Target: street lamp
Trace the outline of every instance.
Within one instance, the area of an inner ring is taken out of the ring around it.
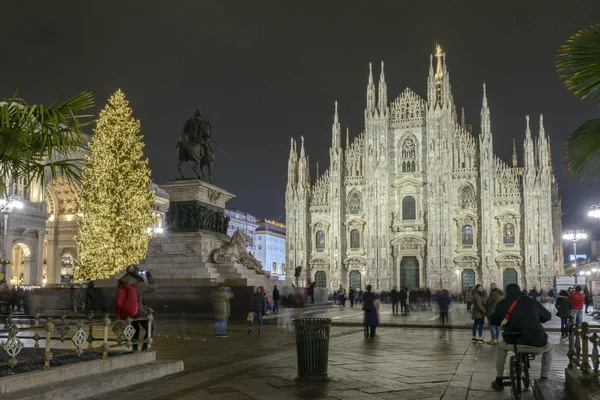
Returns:
[[[593,218],[600,219],[600,205],[592,205],[594,206],[590,207],[590,211],[588,212],[588,216]]]
[[[9,256],[7,239],[8,225],[9,214],[11,214],[15,208],[22,209],[24,206],[19,197],[15,195],[12,195],[8,197],[0,198],[0,211],[4,216],[4,230],[3,245],[4,259],[9,260],[13,257]],[[4,276],[4,279],[7,279],[6,274],[6,265],[4,262],[2,265],[2,272]]]
[[[569,241],[573,242],[574,259],[575,264],[577,261],[577,252],[576,250],[578,241],[582,240],[587,238],[587,234],[582,229],[578,229],[576,230],[567,230],[563,235],[563,239]]]

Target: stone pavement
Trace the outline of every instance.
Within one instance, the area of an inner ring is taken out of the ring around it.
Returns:
[[[358,325],[362,324],[363,313],[360,305],[351,308],[348,301],[346,307],[341,307],[337,305],[332,305],[292,310],[282,308],[282,312],[279,316],[271,315],[266,316],[266,320],[284,317],[290,312],[295,316],[318,318],[331,318],[334,325]],[[380,312],[382,326],[410,326],[414,327],[423,326],[437,326],[438,320],[438,316],[433,303],[433,309],[413,311],[408,315],[397,315],[392,314],[392,304],[382,304]],[[450,307],[449,316],[449,324],[454,327],[461,328],[472,327],[471,313],[466,310],[466,305],[459,303],[452,303]],[[550,304],[546,306],[552,315],[552,319],[548,323],[544,324],[545,328],[551,331],[560,331],[560,318],[555,316],[556,312],[553,305]],[[584,314],[583,321],[588,322],[591,327],[596,327],[600,328],[600,321],[593,318],[589,315]],[[487,331],[487,319],[485,328]],[[590,306],[589,310],[591,313],[592,309]]]
[[[215,399],[336,399],[340,400],[411,399],[510,399],[509,388],[500,393],[491,391],[490,385],[495,376],[495,350],[494,346],[470,344],[470,333],[460,330],[449,330],[444,340],[440,339],[438,330],[395,327],[378,329],[376,341],[364,341],[362,328],[351,326],[333,327],[330,347],[329,370],[331,381],[326,384],[296,384],[296,357],[293,331],[272,325],[265,325],[262,335],[247,335],[244,324],[229,324],[229,338],[213,338],[210,324],[204,321],[181,321],[158,323],[155,347],[159,359],[179,358],[185,361],[186,372],[150,384],[104,395],[95,399],[121,399],[126,400]],[[563,380],[567,347],[557,334],[551,334],[551,339],[555,344],[553,367],[551,377]],[[540,362],[537,358],[532,365],[532,377],[539,376]],[[522,398],[534,399],[530,391]]]

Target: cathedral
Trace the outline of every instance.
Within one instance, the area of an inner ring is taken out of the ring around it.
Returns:
[[[317,286],[334,290],[340,286],[364,289],[369,283],[378,291],[396,286],[442,288],[458,293],[480,282],[486,286],[493,282],[502,287],[513,282],[527,288],[550,288],[563,263],[561,235],[561,204],[552,167],[550,144],[540,115],[537,135],[531,133],[529,117],[525,117],[525,134],[522,163],[519,167],[514,140],[512,167],[494,154],[492,123],[484,83],[479,134],[475,134],[462,113],[459,120],[453,96],[445,55],[439,46],[430,58],[426,99],[407,87],[395,100],[389,102],[383,62],[377,88],[370,68],[366,93],[365,124],[363,132],[351,141],[347,130],[344,148],[336,101],[331,140],[329,168],[312,181],[304,141],[291,140],[286,195],[287,246],[286,251],[287,279],[293,280],[296,267],[302,267],[302,277],[316,282]]]

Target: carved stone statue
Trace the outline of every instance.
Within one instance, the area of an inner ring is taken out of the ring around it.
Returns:
[[[203,171],[204,167],[208,168],[209,182],[212,182],[212,174],[211,169],[214,158],[214,153],[212,147],[211,126],[209,121],[201,120],[201,114],[200,110],[196,110],[194,116],[186,122],[182,133],[176,146],[178,153],[178,160],[177,167],[182,179],[185,178],[180,166],[184,162],[192,162],[192,169],[197,175],[198,179],[203,179],[204,175]]]
[[[224,216],[223,211],[214,211],[205,206],[198,204],[188,204],[175,202],[170,204],[169,209],[166,215],[166,225],[168,230],[173,231],[193,231],[202,230],[226,234],[229,222],[229,218]]]
[[[247,253],[246,248],[249,236],[237,229],[232,236],[230,243],[225,244],[215,250],[212,256],[213,261],[217,264],[232,262],[236,262],[242,264],[248,269],[255,270],[257,274],[266,275],[259,261],[251,254]]]

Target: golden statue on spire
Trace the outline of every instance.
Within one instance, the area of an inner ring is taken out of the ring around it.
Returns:
[[[436,44],[436,57],[441,57],[443,54],[441,46],[438,44]]]
[[[443,76],[442,63],[443,65],[442,58],[444,54],[440,45],[436,43],[436,50],[437,64],[435,76],[436,80],[441,80]]]

